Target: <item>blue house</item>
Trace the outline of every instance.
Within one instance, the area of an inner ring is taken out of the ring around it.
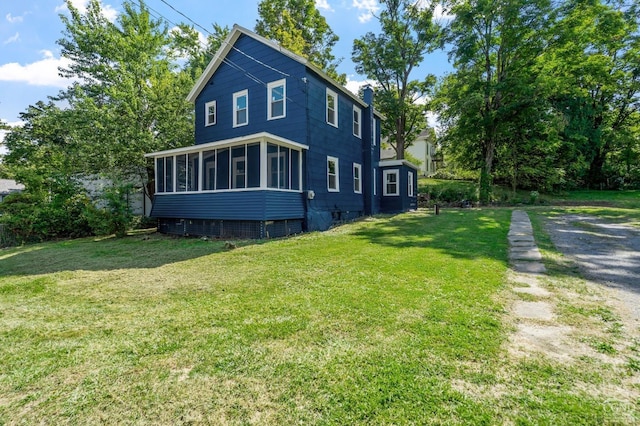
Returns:
[[[235,26],[187,97],[195,106],[195,146],[146,154],[155,161],[156,186],[151,216],[158,218],[160,232],[225,237],[268,238],[315,230],[326,230],[333,224],[366,215],[401,212],[417,208],[417,168],[406,161],[380,161],[380,116],[373,108],[373,90],[367,87],[361,100],[305,59],[242,27]]]

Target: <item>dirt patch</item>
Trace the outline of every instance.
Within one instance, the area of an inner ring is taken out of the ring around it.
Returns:
[[[623,322],[636,332],[640,324],[640,230],[630,226],[607,222],[598,217],[571,214],[549,219],[545,223],[546,230],[557,249],[569,260],[577,266],[583,276],[592,283],[610,293],[612,302],[618,306]]]

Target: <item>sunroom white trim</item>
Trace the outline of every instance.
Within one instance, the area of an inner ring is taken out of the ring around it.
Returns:
[[[271,142],[287,147],[305,150],[309,149],[308,145],[299,143],[267,132],[261,132],[255,134],[229,139],[184,147],[150,153],[143,155],[147,158],[153,158],[188,153],[201,151],[213,148],[221,148],[264,141]]]

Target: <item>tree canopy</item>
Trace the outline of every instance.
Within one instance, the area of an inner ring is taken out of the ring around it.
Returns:
[[[438,47],[440,40],[440,28],[433,20],[435,3],[426,4],[409,0],[381,0],[384,9],[378,17],[382,31],[378,34],[370,32],[361,38],[354,41],[352,55],[357,72],[375,81],[377,90],[375,104],[377,109],[388,118],[382,125],[382,132],[396,152],[397,159],[403,159],[405,149],[426,126],[425,107],[425,98],[435,83],[435,76],[429,75],[422,80],[411,80],[412,71],[423,61],[425,54]]]
[[[337,73],[337,67],[341,61],[336,59],[332,52],[334,45],[338,42],[339,38],[331,29],[325,19],[316,8],[314,0],[262,0],[258,6],[259,17],[254,30],[260,35],[269,39],[277,40],[283,47],[306,58],[340,83],[346,83],[346,75]]]

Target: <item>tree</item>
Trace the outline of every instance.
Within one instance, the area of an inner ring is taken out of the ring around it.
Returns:
[[[440,27],[433,22],[435,2],[425,5],[419,1],[414,3],[410,0],[383,0],[384,9],[378,18],[382,32],[377,35],[370,32],[353,42],[352,59],[356,65],[357,72],[376,82],[377,91],[375,104],[377,109],[388,118],[382,127],[383,135],[387,137],[391,146],[395,149],[397,158],[403,160],[405,149],[426,126],[425,111],[425,104],[420,102],[435,84],[435,77],[431,74],[422,81],[411,80],[412,71],[423,61],[424,55],[439,46]]]
[[[67,0],[71,17],[60,15],[65,27],[64,38],[58,41],[62,49],[62,56],[71,60],[69,67],[60,70],[63,75],[77,79],[78,83],[61,94],[60,98],[67,101],[74,116],[73,123],[80,139],[84,141],[84,151],[91,160],[88,167],[91,172],[104,172],[115,179],[137,175],[149,184],[153,179],[153,167],[143,154],[150,152],[193,144],[193,107],[185,98],[193,84],[192,74],[179,68],[175,60],[176,51],[170,48],[172,41],[165,22],[153,20],[143,2],[135,3],[126,1],[116,23],[109,22],[103,15],[98,0],[91,0],[84,15]],[[150,196],[153,192],[150,183],[147,187]]]
[[[313,0],[262,0],[258,6],[259,18],[254,29],[258,34],[266,38],[276,40],[285,48],[306,58],[343,85],[346,81],[346,76],[337,72],[339,62],[332,53],[332,49],[340,38],[331,29],[324,18],[317,9]]]
[[[448,41],[453,47],[450,53],[457,70],[444,81],[437,102],[441,116],[447,128],[446,140],[451,150],[465,153],[467,162],[480,169],[480,201],[487,204],[490,200],[495,156],[499,145],[515,137],[511,132],[517,119],[526,111],[544,113],[545,108],[532,109],[533,102],[538,96],[540,74],[536,68],[537,60],[545,46],[543,34],[551,6],[547,0],[463,0],[451,2],[451,10],[455,16],[449,28]]]
[[[557,9],[558,22],[554,29],[554,42],[544,56],[544,73],[554,77],[555,92],[551,100],[556,109],[562,113],[566,122],[562,137],[575,153],[574,159],[580,159],[581,167],[573,170],[573,179],[579,183],[594,187],[606,186],[609,178],[624,172],[613,163],[616,151],[621,149],[629,153],[633,151],[629,145],[634,139],[628,136],[634,117],[640,110],[640,46],[638,18],[636,7],[616,9],[613,3],[598,1],[569,0]]]

